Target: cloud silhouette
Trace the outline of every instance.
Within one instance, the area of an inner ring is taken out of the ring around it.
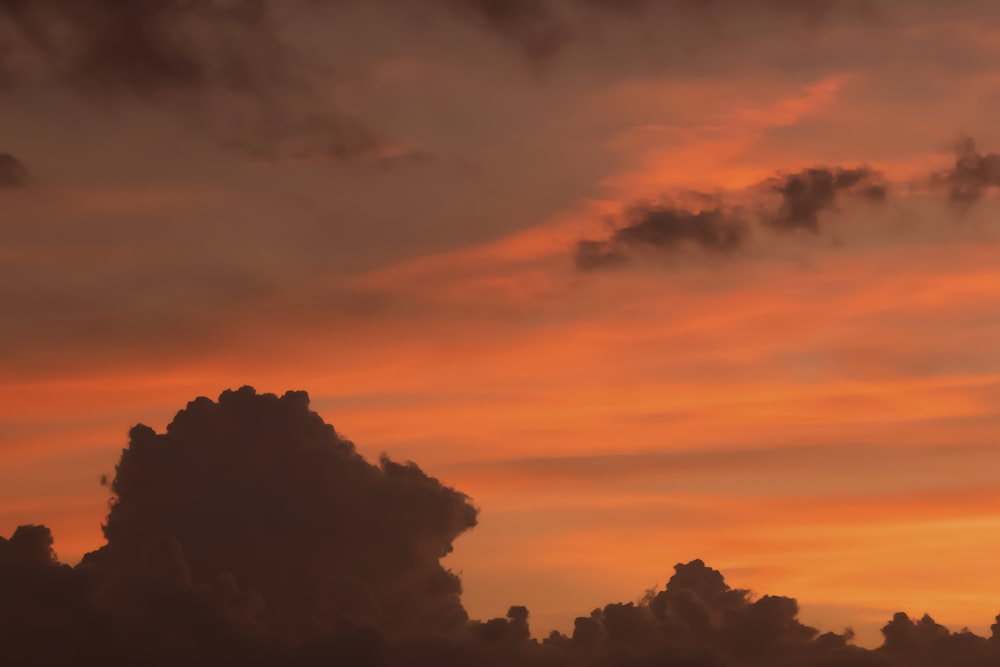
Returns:
[[[753,601],[749,591],[730,588],[719,571],[708,567],[699,559],[677,566],[664,591],[651,595],[639,603],[612,604],[594,611],[590,616],[577,619],[570,646],[577,649],[605,653],[605,658],[596,664],[614,664],[639,650],[649,664],[688,664],[702,656],[712,656],[712,664],[740,664],[761,661],[800,659],[818,651],[832,655],[847,650],[847,635],[823,636],[821,644],[818,631],[797,621],[798,608],[795,599],[766,595]]]
[[[781,205],[776,212],[764,216],[763,221],[765,225],[780,231],[802,230],[816,233],[820,232],[820,215],[834,208],[839,198],[844,195],[856,197],[873,202],[883,202],[887,196],[887,189],[879,173],[867,167],[851,168],[837,168],[813,167],[794,173],[777,176],[764,182],[761,186],[781,197]]]
[[[749,235],[749,226],[735,213],[717,207],[696,212],[668,205],[637,204],[630,208],[625,217],[627,223],[615,230],[607,240],[583,240],[578,243],[575,256],[576,266],[582,270],[590,270],[622,263],[637,252],[650,251],[669,253],[693,249],[712,254],[727,255],[743,247]]]
[[[858,0],[761,0],[752,4],[733,0],[648,2],[644,0],[391,0],[159,0],[0,0],[0,84],[9,94],[41,84],[75,91],[101,108],[138,101],[182,119],[186,125],[213,136],[220,144],[262,160],[303,159],[358,162],[380,166],[423,162],[428,152],[384,136],[382,130],[330,98],[331,73],[350,78],[364,75],[343,55],[321,65],[311,53],[295,48],[287,38],[295,21],[330,27],[349,14],[345,7],[374,4],[383,13],[370,20],[389,21],[431,11],[470,23],[517,46],[530,60],[544,60],[570,41],[583,41],[595,19],[626,17],[638,18],[717,31],[720,24],[747,25],[742,16],[790,18],[814,23],[840,9],[854,7]]]
[[[225,577],[241,589],[258,592],[263,599],[262,622],[277,631],[300,637],[331,630],[345,619],[397,633],[447,631],[468,620],[459,598],[461,587],[458,578],[439,564],[458,535],[476,524],[476,512],[467,497],[426,476],[415,464],[399,464],[384,457],[376,466],[367,462],[310,408],[305,392],[289,392],[280,397],[246,388],[222,393],[217,403],[201,397],[179,412],[162,435],[143,425],[134,426],[111,487],[115,497],[105,527],[107,546],[84,560],[98,568],[134,562],[153,545],[169,541],[179,558],[174,568],[196,585],[210,585]]]
[[[987,667],[1000,661],[1000,615],[989,639],[963,630],[954,634],[926,615],[916,622],[900,612],[883,628],[884,644],[874,651],[851,645],[852,632],[822,634],[799,621],[797,600],[730,587],[721,573],[698,560],[677,564],[663,591],[647,593],[639,602],[610,603],[576,619],[570,636],[555,631],[542,641],[531,638],[528,608],[512,605],[505,618],[470,622],[461,606],[459,580],[438,563],[456,537],[476,523],[476,511],[463,494],[439,484],[413,464],[368,463],[310,407],[306,393],[260,394],[247,386],[211,399],[195,398],[160,434],[142,424],[133,428],[111,484],[114,498],[105,529],[108,544],[73,567],[57,562],[51,533],[43,526],[21,526],[7,539],[0,537],[0,660],[23,667],[169,665],[266,667],[346,664],[373,667],[483,666],[610,667],[617,665],[843,667]]]

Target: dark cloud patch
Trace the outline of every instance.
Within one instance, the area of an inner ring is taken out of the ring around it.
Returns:
[[[142,103],[182,119],[195,130],[210,134],[225,146],[240,150],[257,159],[302,158],[385,163],[390,143],[363,121],[325,102],[315,83],[317,72],[281,37],[280,17],[304,6],[300,3],[281,4],[265,0],[67,0],[0,0],[0,34],[6,43],[0,57],[3,82],[12,90],[50,84],[75,91],[98,105]]]
[[[960,206],[968,206],[978,201],[991,189],[1000,187],[1000,153],[982,153],[976,148],[975,141],[967,136],[958,142],[954,167],[935,175],[934,180],[947,187],[950,203]]]
[[[885,644],[873,651],[851,645],[852,631],[822,633],[798,621],[798,604],[794,598],[770,595],[755,596],[748,590],[730,588],[721,573],[696,560],[678,565],[663,591],[649,594],[639,603],[612,603],[577,619],[570,638],[556,633],[542,644],[543,651],[549,651],[547,664],[608,666],[625,664],[648,665],[758,665],[815,666],[822,665],[902,667],[954,664],[985,667],[1000,657],[1000,643],[964,631],[953,634],[927,616],[915,624],[904,614],[899,614],[884,628]]]
[[[841,197],[851,197],[877,203],[887,200],[887,187],[879,173],[867,167],[849,168],[816,167],[789,174],[781,174],[761,183],[754,189],[780,198],[776,210],[760,209],[757,215],[750,217],[740,208],[726,206],[719,198],[702,194],[697,196],[704,207],[694,211],[670,204],[656,205],[641,203],[632,206],[608,238],[601,240],[586,239],[579,241],[574,252],[577,269],[585,271],[621,265],[643,253],[672,254],[693,249],[709,256],[731,257],[746,247],[751,239],[754,223],[781,232],[800,230],[819,233],[821,214],[834,210]]]
[[[953,633],[943,626],[935,622],[931,616],[926,614],[914,622],[907,614],[900,612],[882,629],[884,642],[879,652],[892,659],[892,664],[927,666],[946,664],[985,666],[1000,659],[1000,646],[995,637],[988,639],[976,635],[965,629]]]
[[[22,187],[26,182],[28,173],[26,167],[19,159],[12,155],[0,152],[0,189],[5,188],[15,188]]]
[[[779,195],[781,199],[780,207],[772,214],[764,215],[763,224],[779,231],[791,231],[800,230],[818,233],[820,229],[820,215],[834,209],[840,196],[850,196],[873,202],[883,202],[887,197],[887,189],[879,173],[867,167],[852,168],[837,168],[815,167],[773,178],[762,184],[764,188]]]
[[[609,605],[591,615],[598,627],[598,635],[615,644],[644,647],[651,658],[663,660],[669,656],[713,653],[724,662],[770,661],[809,654],[817,649],[815,642],[819,632],[797,621],[798,607],[795,599],[768,595],[753,599],[749,591],[730,588],[721,573],[707,566],[699,559],[675,566],[675,572],[662,592],[648,596],[642,603]],[[841,635],[842,646],[846,646],[846,636]]]
[[[578,243],[575,257],[577,267],[582,270],[590,270],[623,263],[637,253],[651,252],[669,254],[691,249],[722,256],[732,254],[744,246],[749,236],[749,226],[734,212],[718,207],[695,212],[668,205],[639,204],[634,206],[626,213],[625,224],[614,231],[608,239],[602,241],[584,240]]]

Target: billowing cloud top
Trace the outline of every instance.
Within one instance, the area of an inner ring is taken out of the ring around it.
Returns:
[[[344,617],[396,632],[446,630],[462,624],[466,618],[458,597],[461,589],[457,577],[441,567],[438,560],[451,551],[453,539],[476,524],[476,512],[465,496],[441,485],[412,464],[400,464],[383,458],[378,466],[371,465],[313,411],[305,392],[290,392],[280,397],[245,388],[222,393],[217,403],[201,397],[176,415],[164,435],[140,424],[132,429],[111,487],[115,497],[105,528],[108,546],[85,559],[90,564],[114,568],[118,562],[133,562],[154,545],[168,539],[182,555],[193,585],[210,584],[226,577],[263,596],[263,622],[296,635],[333,627]]]

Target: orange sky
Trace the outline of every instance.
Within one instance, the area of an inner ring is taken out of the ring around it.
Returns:
[[[248,157],[215,137],[217,115],[198,123],[155,104],[119,100],[111,111],[57,87],[31,90],[0,113],[9,132],[0,148],[22,159],[32,174],[26,186],[0,192],[4,322],[0,363],[0,535],[28,522],[51,526],[61,558],[70,562],[99,545],[108,492],[101,486],[136,421],[161,429],[188,400],[248,383],[261,391],[308,390],[314,409],[368,455],[408,459],[474,498],[481,524],[459,540],[447,564],[463,576],[465,605],[474,617],[501,616],[509,604],[526,604],[536,633],[571,628],[573,616],[664,584],[674,563],[700,557],[739,587],[798,597],[804,621],[827,631],[853,625],[862,644],[878,644],[878,630],[898,609],[983,633],[1000,609],[1000,351],[1000,209],[992,187],[967,210],[952,206],[930,176],[953,165],[955,138],[967,133],[984,152],[999,150],[1000,12],[969,13],[915,1],[874,23],[844,18],[775,37],[768,21],[689,60],[654,42],[647,57],[635,54],[628,21],[609,22],[602,40],[570,44],[550,62],[529,62],[502,37],[484,41],[478,27],[441,20],[421,39],[391,21],[375,43],[318,47],[317,58],[354,57],[357,70],[320,83],[322,103],[361,116],[393,137],[392,155],[415,146],[432,157],[385,167],[292,156]],[[572,264],[579,240],[606,237],[634,202],[685,202],[698,190],[751,210],[775,205],[756,185],[772,176],[815,166],[870,166],[884,175],[891,196],[881,206],[845,199],[821,213],[822,234],[784,235],[761,227],[738,258],[650,252],[624,267],[584,273]],[[291,22],[284,39],[313,44],[309,25]],[[373,31],[374,17],[354,8],[351,19]]]

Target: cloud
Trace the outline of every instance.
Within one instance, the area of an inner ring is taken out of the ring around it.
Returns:
[[[385,162],[389,143],[365,122],[329,104],[316,89],[314,71],[280,36],[279,5],[267,0],[138,0],[129,3],[116,0],[0,0],[0,34],[5,40],[5,50],[0,56],[0,79],[10,91],[24,91],[39,85],[66,88],[101,106],[139,102],[175,116],[201,132],[212,134],[223,146],[243,151],[258,159],[299,158]]]
[[[949,202],[959,206],[968,206],[980,200],[989,189],[1000,188],[1000,153],[982,153],[977,150],[974,140],[970,137],[963,137],[957,145],[955,164],[950,169],[940,172],[933,177],[934,182],[947,186]]]
[[[586,240],[578,242],[575,259],[577,267],[582,270],[591,270],[626,262],[635,252],[653,251],[659,253],[671,254],[687,249],[693,249],[716,255],[728,255],[742,248],[749,237],[749,227],[736,213],[719,207],[694,212],[669,205],[636,204],[625,215],[626,224],[616,229],[608,239],[602,241]]]
[[[345,618],[396,633],[444,631],[463,624],[467,618],[459,599],[459,579],[440,565],[439,559],[451,552],[453,539],[476,524],[476,512],[465,495],[444,487],[413,464],[400,464],[383,457],[377,466],[367,462],[309,407],[305,392],[289,392],[280,397],[246,388],[222,393],[217,403],[203,397],[188,404],[160,435],[142,424],[133,428],[111,487],[115,497],[104,529],[108,545],[84,560],[93,566],[120,569],[117,563],[137,561],[154,544],[167,540],[176,545],[194,585],[205,585],[229,577],[241,588],[258,592],[263,600],[262,621],[276,630],[300,637],[331,629]]]
[[[712,655],[712,664],[742,664],[746,662],[783,660],[792,663],[812,653],[822,652],[833,656],[847,650],[848,634],[823,636],[821,644],[818,631],[797,621],[798,606],[793,598],[766,595],[754,600],[748,590],[730,588],[721,573],[707,566],[699,559],[688,563],[676,565],[674,573],[663,591],[649,594],[639,603],[615,603],[594,611],[590,616],[577,619],[569,647],[578,651],[584,650],[605,653],[608,657],[597,664],[612,664],[628,655],[641,655],[650,664],[685,664],[699,656]]]
[[[840,196],[851,196],[874,202],[883,202],[887,196],[887,189],[879,173],[867,167],[851,168],[841,168],[813,167],[794,173],[780,175],[763,183],[762,187],[780,196],[781,204],[776,212],[764,216],[763,223],[776,230],[783,231],[803,230],[816,233],[820,232],[820,217],[822,213],[834,209]]]
[[[751,240],[753,227],[758,225],[781,233],[801,230],[820,233],[820,215],[836,209],[837,202],[844,196],[882,203],[887,197],[887,186],[878,172],[868,168],[815,167],[788,174],[780,174],[749,189],[752,193],[779,196],[778,207],[770,209],[763,203],[755,216],[750,216],[740,208],[727,205],[716,197],[702,194],[698,197],[708,207],[692,210],[670,204],[656,205],[641,203],[632,205],[625,214],[624,221],[604,240],[584,239],[577,244],[574,257],[577,268],[584,271],[624,264],[638,254],[653,252],[666,256],[694,248],[707,255],[730,257],[745,248]]]
[[[894,664],[921,665],[938,665],[954,661],[958,664],[986,665],[1000,658],[1000,644],[995,633],[990,639],[977,636],[966,629],[953,633],[943,626],[935,622],[930,615],[925,614],[917,621],[912,621],[906,613],[898,612],[882,630],[884,642],[880,652],[893,658]]]
[[[755,19],[786,19],[815,26],[837,15],[870,19],[874,11],[869,0],[680,0],[432,0],[438,5],[449,10],[460,18],[470,21],[521,47],[524,54],[534,60],[546,59],[591,31],[585,28],[586,24],[609,18],[623,18],[638,21],[658,20],[666,25],[682,23],[688,26],[721,33],[732,25],[739,26],[748,14]]]
[[[24,185],[27,178],[27,170],[24,164],[17,158],[12,155],[0,152],[0,189],[7,188],[18,188]]]
[[[929,667],[942,664],[989,665],[1000,659],[1000,616],[990,638],[948,630],[926,615],[917,622],[900,612],[883,628],[885,643],[873,651],[851,645],[852,631],[823,633],[800,622],[796,599],[730,587],[721,573],[698,560],[677,564],[663,591],[649,591],[639,601],[609,603],[577,618],[570,636],[555,632],[542,641],[531,638],[528,608],[514,604],[503,618],[470,622],[461,607],[459,580],[438,563],[456,537],[476,523],[476,513],[465,496],[427,476],[415,464],[368,463],[310,407],[306,393],[260,394],[246,387],[190,402],[160,434],[142,424],[133,428],[112,482],[114,499],[105,529],[108,544],[73,568],[57,561],[49,529],[36,525],[21,526],[0,543],[0,655],[5,663],[28,666],[168,664],[249,666],[339,664],[397,667],[524,664],[557,667],[599,667],[628,664],[739,666],[743,665]]]

